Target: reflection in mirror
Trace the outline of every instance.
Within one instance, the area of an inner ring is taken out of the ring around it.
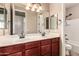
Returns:
[[[23,12],[15,11],[15,17],[13,27],[14,25],[13,30],[14,28],[13,32],[14,30],[13,34],[20,34],[24,33],[24,23],[25,13]]]
[[[0,8],[0,29],[5,29],[6,28],[5,24],[6,26],[6,20],[7,22],[6,18],[7,20],[6,15],[7,17],[7,13],[6,9],[2,8]]]
[[[50,18],[50,29],[54,29],[52,30],[57,29],[57,23],[58,23],[57,19],[57,15],[52,15]]]
[[[40,33],[44,32],[44,25],[45,27],[44,20],[44,15],[42,13],[38,13],[37,25],[38,32]]]
[[[21,6],[20,4],[11,4],[11,32],[10,30],[12,36],[13,35],[23,35],[24,33],[24,22],[25,16],[24,5]]]
[[[0,35],[6,35],[5,34],[7,27],[8,23],[7,25],[7,15],[8,17],[7,13],[7,9],[5,4],[1,3],[0,6],[0,32],[1,30]],[[1,34],[1,33],[2,33],[3,34]]]
[[[43,30],[50,30],[50,18],[49,11],[46,11],[43,13],[44,17],[44,27],[45,29]]]
[[[46,29],[49,29],[49,17],[46,17]]]
[[[57,25],[58,27],[57,22],[58,24],[57,19],[57,15],[50,15],[50,9],[49,11],[50,8],[48,3],[43,4],[42,2],[41,4],[37,3],[35,4],[42,7],[42,11],[41,12],[37,12],[37,9],[33,10],[34,9],[31,9],[34,4],[32,2],[32,7],[31,5],[30,10],[28,10],[26,9],[27,5],[27,3],[21,4],[23,3],[17,3],[11,4],[7,3],[9,4],[3,3],[5,4],[0,4],[0,35],[7,34],[12,34],[17,35],[15,34],[19,35],[17,34],[23,34],[21,33],[25,34],[29,34],[36,33],[45,32],[45,30],[48,30],[57,29]],[[39,8],[38,9],[39,11]]]
[[[20,33],[27,34],[38,33],[37,26],[37,21],[38,17],[37,19],[38,15],[38,12],[29,10],[26,10],[26,4],[16,3],[14,4],[12,5],[14,5],[13,12],[14,13],[13,16],[14,14],[13,19],[13,34],[22,34]]]
[[[0,8],[0,28],[5,29],[6,27],[7,16],[7,12],[6,8]]]
[[[27,12],[26,16],[27,20],[27,34],[33,33],[37,33],[37,18],[38,14],[37,16],[38,13],[33,11],[27,11],[26,14]]]
[[[54,30],[58,28],[58,20],[57,13],[56,15],[48,16],[50,17],[45,17],[45,22],[44,20],[45,24],[45,29],[48,30]]]

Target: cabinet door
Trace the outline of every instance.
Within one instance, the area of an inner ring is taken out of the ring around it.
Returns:
[[[41,43],[42,46],[46,45],[50,45],[51,43],[51,39],[46,39],[48,40],[42,40]]]
[[[22,44],[16,44],[18,45],[13,45],[0,48],[0,55],[7,56],[5,55],[9,55],[15,53],[19,51],[19,52],[23,50],[24,49],[24,45]]]
[[[32,48],[25,51],[25,56],[40,56],[40,47],[35,47],[37,48]]]
[[[18,53],[14,53],[7,56],[22,56],[22,52],[16,52]]]
[[[18,51],[22,51],[24,47],[24,45],[22,44],[16,44],[18,45],[13,45],[0,48],[0,53],[5,54],[3,55],[7,55],[18,52]]]
[[[57,43],[52,43],[52,56],[59,56],[59,44]]]
[[[60,45],[59,40],[60,38],[58,36],[56,39],[55,37],[52,41],[52,56],[59,56],[59,48],[60,50],[59,43]]]
[[[44,56],[51,56],[51,45],[43,45],[45,46],[41,46],[41,55]]]
[[[41,46],[40,45],[40,41],[33,41],[35,42],[31,42],[25,43],[25,49],[29,49],[37,47]]]

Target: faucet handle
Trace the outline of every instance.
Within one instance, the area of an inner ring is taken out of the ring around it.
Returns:
[[[70,40],[67,38],[65,38],[65,40]]]
[[[64,35],[67,36],[67,34]]]

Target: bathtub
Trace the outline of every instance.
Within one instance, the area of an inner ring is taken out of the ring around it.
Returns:
[[[72,56],[79,56],[79,42],[77,41],[69,41],[68,44],[70,44],[72,47],[71,52]]]
[[[68,44],[71,44],[72,46],[72,52],[75,52],[71,54],[73,54],[77,53],[75,54],[79,56],[79,25],[78,27],[79,23],[79,18],[77,19],[67,20],[67,25],[65,27],[65,31],[64,29],[65,33],[66,35],[67,33],[67,37],[64,37],[69,39]]]

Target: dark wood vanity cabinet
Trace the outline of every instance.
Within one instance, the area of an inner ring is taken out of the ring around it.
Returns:
[[[44,56],[51,56],[51,46],[49,45],[44,45],[46,46],[41,46],[41,55]]]
[[[26,43],[13,45],[4,47],[0,47],[0,56],[59,56],[59,47],[60,49],[59,44],[59,39],[60,39],[58,36],[57,38],[45,39],[46,40],[35,41]]]
[[[41,55],[44,56],[51,56],[51,40],[49,39],[47,40],[45,40],[41,41]]]
[[[25,51],[25,56],[40,56],[40,47],[35,47],[37,48],[33,48],[26,50]]]
[[[3,56],[15,55],[16,56],[17,55],[19,55],[17,56],[22,55],[22,51],[24,47],[24,45],[22,44],[18,44],[14,45],[3,47],[0,48],[0,55]]]
[[[7,56],[22,56],[22,52],[15,52],[17,53],[10,54]]]
[[[52,56],[59,56],[59,49],[60,51],[59,43],[60,45],[59,40],[61,38],[57,37],[59,38],[53,38],[52,43]]]
[[[40,56],[40,41],[36,41],[34,42],[26,43],[25,46],[25,56]]]

